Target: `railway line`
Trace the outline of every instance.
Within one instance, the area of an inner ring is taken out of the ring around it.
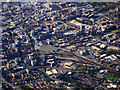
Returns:
[[[91,60],[86,58],[79,55],[79,56],[71,52],[65,51],[67,53],[72,56],[74,56],[78,58],[80,60],[86,63],[90,63],[100,67],[105,68],[105,69],[118,75],[119,77],[120,75],[120,73],[116,71],[116,70],[111,68],[106,65],[106,66],[98,63],[96,62],[91,61]],[[49,52],[42,50],[43,51],[47,53]],[[80,61],[76,61],[76,62],[81,63]],[[66,59],[66,58],[65,57],[65,59]]]
[[[120,73],[111,68],[108,67],[95,62],[91,61],[80,56],[76,55],[72,53],[69,54],[73,55],[76,56],[76,57],[84,62],[91,63],[97,66],[99,66],[105,68],[105,69],[118,75],[119,77],[120,75]]]

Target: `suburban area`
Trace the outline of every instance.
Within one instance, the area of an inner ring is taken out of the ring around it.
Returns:
[[[0,49],[1,53],[0,57],[1,57],[0,63],[1,63],[1,73],[2,86],[3,90],[25,90],[23,89],[32,90],[36,89],[41,90],[57,89],[60,90],[120,90],[120,2],[2,2],[2,6],[0,10],[1,15],[0,19],[2,22],[0,25],[1,28],[0,33],[0,44],[1,48]]]

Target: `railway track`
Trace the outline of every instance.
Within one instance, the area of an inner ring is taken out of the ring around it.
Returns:
[[[69,54],[69,55],[77,57],[78,59],[86,63],[94,64],[95,65],[106,69],[107,70],[116,74],[119,76],[120,76],[120,73],[109,67],[108,68],[106,64],[106,66],[98,63],[96,62],[94,62],[86,58],[84,58],[73,53],[66,51],[64,52]],[[42,50],[41,50],[39,51],[43,51],[47,53],[49,52]],[[81,63],[80,61],[76,61],[76,62]],[[64,57],[63,56],[63,58],[64,58]]]
[[[79,56],[72,53],[70,53],[71,55],[76,56],[76,57],[84,62],[91,63],[97,66],[99,66],[105,68],[105,69],[118,75],[119,77],[120,75],[120,73],[116,71],[115,70],[108,67],[106,66],[108,65],[105,66],[97,63],[84,58]]]

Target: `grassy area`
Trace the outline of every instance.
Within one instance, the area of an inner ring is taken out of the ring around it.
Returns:
[[[115,29],[117,30],[112,30],[109,32],[103,33],[102,35],[98,35],[94,36],[94,38],[102,36],[109,34],[111,34],[113,32],[120,31],[120,29]]]
[[[34,90],[28,86],[24,85],[21,85],[20,88],[22,88],[24,90],[24,89],[29,90]]]
[[[76,70],[82,71],[86,71],[86,67],[82,66],[81,66]]]
[[[119,6],[120,4],[120,2],[115,3],[111,3],[99,2],[90,2],[90,4],[94,7],[98,6],[97,7],[99,6],[100,9],[99,12],[104,13],[105,13],[111,9],[113,9]],[[97,11],[97,8],[96,9]]]
[[[92,25],[92,22],[88,20],[83,20],[81,21],[76,19],[76,21],[83,24]]]
[[[103,35],[111,34],[113,32],[109,32],[107,33],[103,33]]]
[[[95,73],[90,73],[89,75],[93,77],[97,77],[97,74]]]
[[[89,2],[92,6],[96,6],[105,5],[105,3],[103,2]]]
[[[113,82],[116,82],[119,78],[120,77],[116,75],[113,80]]]
[[[46,79],[46,82],[49,82],[53,79],[51,79],[47,76],[45,74],[44,78]]]
[[[97,74],[93,74],[94,77],[97,77]]]
[[[115,29],[117,30],[113,30],[109,32],[105,33],[102,34],[104,35],[111,34],[111,33],[116,31],[120,31],[120,29]]]
[[[104,35],[95,35],[97,36],[92,36],[95,38],[102,36]]]
[[[59,85],[60,88],[65,88],[65,85]]]
[[[119,78],[120,77],[113,73],[108,73],[107,77],[106,78],[106,79],[111,80],[114,82],[116,82]]]

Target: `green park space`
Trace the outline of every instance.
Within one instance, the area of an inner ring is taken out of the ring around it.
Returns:
[[[114,82],[116,82],[119,78],[119,76],[113,73],[108,73],[107,77],[106,78],[106,79],[111,80]]]

